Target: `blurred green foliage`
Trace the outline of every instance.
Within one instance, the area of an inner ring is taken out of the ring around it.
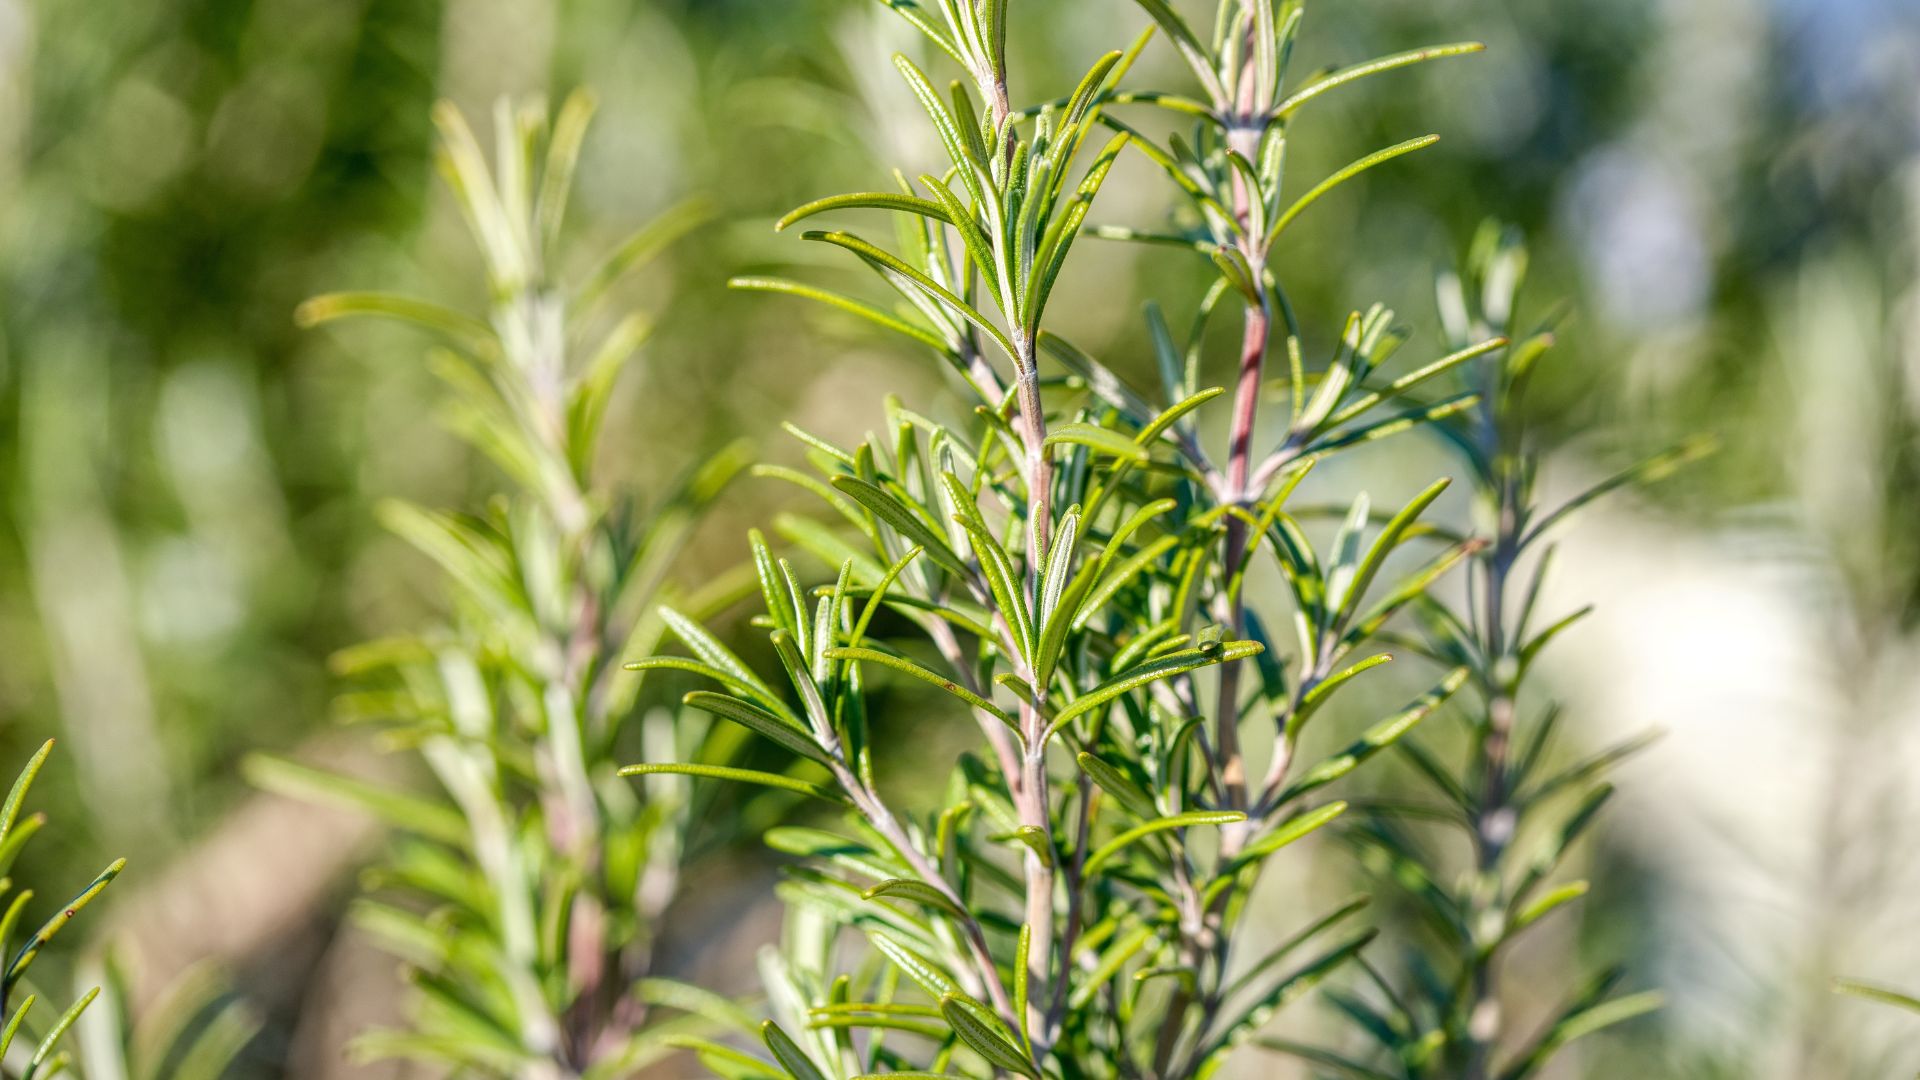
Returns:
[[[582,167],[577,230],[588,251],[692,191],[714,198],[722,222],[633,288],[674,298],[641,372],[621,388],[608,427],[610,473],[643,496],[739,428],[784,415],[835,437],[877,421],[836,411],[834,385],[908,367],[850,320],[725,292],[728,274],[783,268],[768,225],[778,212],[903,162],[924,148],[844,53],[907,40],[872,0],[150,0],[132,5],[10,0],[0,12],[0,753],[20,762],[44,736],[60,734],[73,766],[42,782],[58,839],[27,853],[27,872],[65,880],[125,849],[136,857],[112,907],[194,852],[245,796],[231,766],[248,749],[293,747],[324,727],[334,689],[325,658],[345,643],[421,622],[430,568],[378,529],[369,506],[380,495],[458,504],[491,476],[432,423],[423,339],[403,330],[301,336],[290,316],[300,299],[344,283],[408,289],[458,303],[472,252],[431,177],[429,105],[443,95],[478,113],[498,94],[592,86],[603,106]],[[1842,672],[1897,672],[1920,604],[1912,322],[1920,247],[1920,16],[1905,0],[1376,0],[1316,22],[1302,45],[1302,70],[1447,38],[1488,42],[1475,62],[1357,87],[1314,119],[1312,174],[1429,129],[1444,136],[1415,170],[1378,169],[1301,221],[1279,263],[1302,312],[1342,313],[1357,297],[1428,313],[1427,283],[1489,213],[1529,234],[1534,299],[1567,296],[1576,317],[1556,376],[1535,389],[1542,436],[1571,453],[1617,464],[1697,428],[1720,436],[1724,453],[1657,496],[1701,518],[1738,505],[1789,529],[1833,586],[1814,607]],[[1133,299],[1149,284],[1121,248],[1056,300],[1064,330],[1124,372],[1151,370]],[[1016,70],[1081,70],[1113,20],[1142,20],[1123,0],[1015,0],[1045,56],[1014,56]],[[1655,1024],[1620,1060],[1678,1075],[1756,1075],[1765,1067],[1726,1024],[1685,1037]],[[1620,888],[1597,890],[1584,933],[1601,952],[1623,943],[1655,960],[1670,943],[1635,929],[1659,895],[1633,851],[1618,850]],[[1799,1075],[1881,1075],[1869,1055],[1849,1060],[1844,1025],[1810,1005]],[[1143,177],[1122,168],[1102,209],[1143,214],[1159,204],[1127,198]],[[1836,898],[1873,888],[1874,873],[1838,859]],[[1828,845],[1836,850],[1880,819],[1839,816]],[[1158,295],[1195,295],[1205,279],[1199,265],[1189,280],[1150,282]],[[720,543],[697,551],[697,576],[742,554]],[[1848,737],[1874,738],[1876,720],[1865,690]],[[740,534],[723,506],[713,536]],[[1680,993],[1673,1025],[1696,1020]],[[1829,779],[1839,794],[1865,764]],[[285,993],[275,1024],[294,1024]]]

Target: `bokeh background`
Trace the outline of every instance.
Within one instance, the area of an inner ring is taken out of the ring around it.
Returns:
[[[343,930],[339,916],[381,839],[367,822],[251,793],[235,763],[261,747],[370,774],[405,775],[367,736],[331,721],[329,653],[435,615],[431,570],[373,523],[376,498],[472,503],[499,480],[435,425],[421,337],[402,329],[296,330],[291,309],[308,294],[343,287],[387,287],[475,305],[475,254],[432,172],[429,105],[444,96],[482,122],[496,97],[591,87],[602,101],[575,201],[578,249],[592,253],[683,196],[705,194],[719,218],[628,288],[662,327],[608,422],[622,483],[645,494],[696,456],[745,432],[769,458],[791,454],[774,421],[850,436],[879,420],[881,389],[939,401],[932,365],[830,313],[724,290],[727,274],[814,258],[767,227],[777,213],[819,194],[873,187],[887,168],[926,160],[927,139],[883,56],[914,43],[872,0],[0,0],[0,760],[18,763],[46,736],[63,741],[38,797],[54,819],[23,873],[57,892],[119,853],[134,865],[58,961],[118,948],[146,995],[208,959],[266,1021],[237,1076],[412,1076],[397,1066],[348,1067],[340,1046],[368,1020],[393,1020],[401,990],[393,962]],[[1575,314],[1538,410],[1553,444],[1548,490],[1564,492],[1690,432],[1716,434],[1721,454],[1656,489],[1607,504],[1569,534],[1551,601],[1601,610],[1560,644],[1548,670],[1586,746],[1657,727],[1667,736],[1621,774],[1622,797],[1589,857],[1601,886],[1571,930],[1521,965],[1545,1002],[1589,959],[1622,954],[1670,1006],[1565,1060],[1565,1076],[1882,1078],[1920,1069],[1920,1023],[1826,991],[1836,972],[1920,987],[1920,288],[1920,7],[1903,0],[1324,0],[1311,6],[1297,70],[1443,40],[1482,39],[1486,54],[1363,82],[1302,123],[1294,175],[1323,172],[1376,146],[1434,130],[1438,147],[1369,175],[1301,221],[1282,266],[1311,335],[1377,298],[1435,339],[1429,281],[1488,215],[1522,226],[1533,245],[1532,307],[1566,299]],[[1124,368],[1142,361],[1139,299],[1191,305],[1203,270],[1110,247],[1070,268],[1060,308],[1070,336]],[[717,901],[669,926],[673,963],[744,988],[751,947],[773,934],[764,858],[744,845],[711,878]],[[1146,23],[1127,0],[1016,0],[1016,93],[1035,99]],[[1416,437],[1351,465],[1332,482],[1400,494],[1446,459]],[[689,575],[713,574],[740,557],[742,531],[777,497],[762,482],[725,499]],[[1163,187],[1136,162],[1109,184],[1096,217],[1151,224],[1167,205]],[[1180,83],[1180,68],[1156,46],[1134,81]]]

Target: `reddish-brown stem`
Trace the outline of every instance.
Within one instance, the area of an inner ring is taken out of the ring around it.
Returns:
[[[1046,428],[1033,352],[1027,339],[1022,341],[1023,362],[1016,378],[1023,437],[1027,454],[1027,503],[1029,523],[1027,587],[1033,611],[1038,612],[1040,578],[1050,536],[1052,463],[1045,442]],[[1050,857],[1030,849],[1023,860],[1026,891],[1025,916],[1032,943],[1028,957],[1029,1003],[1026,1020],[1036,1059],[1043,1059],[1051,1042],[1047,1018],[1053,939],[1054,871]],[[1034,684],[1032,699],[1021,705],[1021,723],[1027,746],[1016,793],[1016,808],[1024,825],[1038,830],[1050,850],[1052,841],[1045,741],[1047,689],[1029,672],[1024,675]]]
[[[1261,376],[1269,329],[1269,318],[1264,306],[1250,306],[1246,314],[1240,359],[1240,368],[1226,477],[1226,501],[1242,502],[1251,496],[1246,487],[1251,465],[1253,434]],[[1230,809],[1246,809],[1247,779],[1237,731],[1239,664],[1221,665],[1215,745],[1218,775]],[[1247,553],[1249,541],[1246,524],[1237,516],[1228,517],[1221,572],[1230,580]],[[1225,624],[1236,639],[1244,632],[1244,604],[1239,589],[1232,589],[1226,597]]]

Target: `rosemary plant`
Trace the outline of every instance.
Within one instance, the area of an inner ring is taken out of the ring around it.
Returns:
[[[643,229],[582,278],[562,280],[558,256],[569,187],[592,107],[577,94],[549,121],[544,105],[497,109],[493,167],[456,109],[440,106],[441,168],[484,257],[489,308],[483,320],[422,300],[363,292],[318,297],[298,311],[307,325],[358,314],[397,317],[425,326],[445,341],[431,361],[450,389],[450,426],[494,462],[512,485],[477,514],[434,512],[395,502],[384,507],[384,522],[438,564],[447,584],[453,622],[424,634],[372,642],[341,653],[337,667],[364,687],[342,700],[348,718],[385,722],[391,743],[416,751],[443,793],[430,799],[266,758],[251,763],[256,782],[299,795],[347,801],[374,812],[398,829],[389,859],[369,875],[377,895],[358,901],[355,919],[408,963],[418,994],[409,1026],[363,1037],[362,1054],[431,1060],[461,1075],[535,1078],[624,1077],[664,1050],[649,1007],[691,993],[651,977],[657,922],[676,890],[689,811],[685,793],[668,782],[641,790],[615,777],[615,751],[635,704],[639,678],[620,662],[651,650],[662,602],[701,615],[739,589],[723,581],[707,592],[685,592],[668,575],[698,511],[738,469],[741,454],[729,450],[697,469],[643,516],[596,469],[602,421],[617,379],[647,332],[643,315],[603,320],[596,309],[628,270],[698,221],[699,211],[686,207]],[[706,743],[704,717],[659,711],[641,721],[640,744],[659,755],[727,754],[728,742]]]
[[[12,895],[0,917],[0,958],[10,954],[0,978],[0,1075],[25,1080],[58,1075],[72,1066],[71,1054],[60,1047],[70,1028],[101,993],[97,986],[84,991],[71,1005],[48,1020],[46,1011],[33,1012],[40,999],[26,976],[46,945],[117,877],[126,861],[117,859],[14,948],[16,933],[34,892],[25,888]],[[42,745],[17,777],[0,811],[0,895],[13,888],[8,875],[26,845],[47,822],[44,813],[21,816],[26,796],[54,746],[51,740]]]
[[[1342,905],[1264,955],[1240,956],[1249,895],[1272,857],[1346,811],[1325,789],[1398,741],[1472,675],[1465,665],[1316,761],[1299,751],[1340,691],[1390,658],[1374,649],[1382,629],[1475,546],[1421,521],[1445,480],[1386,515],[1358,496],[1328,545],[1316,550],[1287,500],[1314,463],[1333,453],[1473,408],[1474,392],[1426,397],[1429,381],[1506,344],[1495,334],[1396,376],[1386,373],[1405,333],[1383,308],[1350,314],[1324,365],[1316,364],[1269,260],[1289,224],[1350,177],[1432,142],[1419,138],[1366,157],[1293,195],[1282,168],[1290,124],[1306,105],[1359,77],[1478,48],[1453,45],[1386,58],[1287,85],[1299,3],[1227,0],[1209,45],[1160,0],[1140,0],[1154,24],[1127,48],[1100,57],[1067,98],[1019,109],[1007,84],[1005,0],[890,0],[964,75],[945,95],[906,57],[894,63],[934,126],[948,160],[895,190],[829,197],[794,210],[779,227],[825,214],[876,209],[894,215],[898,251],[837,229],[803,235],[854,254],[906,301],[894,310],[785,278],[743,277],[736,286],[819,299],[919,343],[950,367],[976,403],[971,419],[951,424],[888,398],[886,431],[845,447],[800,431],[812,470],[762,468],[817,495],[839,522],[782,517],[780,537],[838,571],[813,589],[758,533],[750,539],[779,676],[766,679],[699,627],[673,627],[692,657],[651,660],[703,673],[716,685],[685,700],[784,747],[795,763],[780,773],[658,761],[641,767],[801,791],[847,808],[841,829],[777,828],[768,843],[803,859],[781,891],[794,914],[788,950],[764,964],[775,1021],[761,1032],[773,1063],[717,1043],[695,1042],[708,1066],[726,1075],[840,1076],[891,1072],[1078,1077],[1211,1076],[1275,1010],[1357,955],[1372,934],[1339,930],[1361,904]],[[1047,327],[1048,299],[1114,161],[1131,148],[1165,169],[1184,203],[1185,231],[1096,230],[1195,253],[1216,277],[1181,344],[1156,307],[1146,315],[1164,386],[1143,393]],[[875,693],[919,682],[954,699],[979,727],[980,750],[953,761],[937,808],[913,814],[890,803],[873,761],[874,730],[896,730],[922,714]],[[1240,310],[1225,461],[1214,459],[1195,421],[1223,389],[1201,387],[1207,322],[1223,306]],[[1192,67],[1203,96],[1124,90],[1120,84],[1157,27]],[[1285,352],[1291,408],[1273,433],[1255,423],[1269,352]],[[1161,146],[1113,113],[1133,106],[1166,108],[1193,125]],[[1244,588],[1254,560],[1272,558],[1291,603],[1262,615]],[[856,929],[869,946],[847,967],[835,945],[839,927]],[[1388,559],[1415,541],[1427,549],[1402,578],[1386,573]],[[1268,630],[1292,622],[1290,643]]]
[[[1517,1080],[1534,1075],[1567,1042],[1658,1008],[1657,992],[1615,995],[1625,972],[1616,966],[1590,976],[1539,1030],[1516,1034],[1508,1020],[1499,985],[1504,955],[1519,936],[1589,891],[1585,880],[1555,881],[1556,872],[1614,792],[1599,776],[1649,741],[1645,735],[1573,763],[1557,763],[1552,744],[1561,712],[1557,702],[1532,700],[1528,678],[1545,647],[1592,610],[1590,604],[1551,621],[1538,604],[1554,552],[1548,540],[1569,515],[1613,490],[1662,477],[1709,448],[1705,441],[1690,441],[1605,480],[1557,506],[1542,505],[1535,486],[1542,448],[1527,420],[1524,399],[1530,380],[1554,344],[1552,315],[1541,326],[1481,360],[1465,376],[1477,389],[1478,405],[1437,425],[1468,464],[1485,541],[1472,554],[1466,603],[1458,608],[1424,595],[1414,605],[1421,633],[1387,635],[1399,646],[1468,673],[1473,698],[1463,761],[1456,764],[1417,737],[1401,741],[1399,749],[1440,802],[1387,804],[1352,831],[1365,863],[1379,872],[1382,886],[1408,892],[1428,944],[1414,950],[1411,985],[1398,988],[1370,962],[1361,964],[1373,994],[1335,993],[1332,999],[1377,1046],[1380,1064],[1288,1043],[1271,1044],[1348,1075]],[[1463,273],[1440,277],[1439,304],[1446,332],[1456,343],[1508,336],[1525,276],[1527,254],[1514,234],[1489,224],[1476,236]],[[1471,866],[1454,875],[1430,828],[1464,831],[1472,854]],[[1538,710],[1537,720],[1521,725],[1523,709]]]

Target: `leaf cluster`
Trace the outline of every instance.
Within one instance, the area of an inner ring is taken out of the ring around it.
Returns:
[[[771,1061],[716,1042],[699,1045],[703,1063],[723,1075],[973,1075],[1179,1077],[1212,1075],[1279,1008],[1356,958],[1373,935],[1347,926],[1365,900],[1344,904],[1262,956],[1234,952],[1256,881],[1276,855],[1348,811],[1327,789],[1396,744],[1470,679],[1471,668],[1450,665],[1408,703],[1309,755],[1338,695],[1387,661],[1379,636],[1480,545],[1423,520],[1447,482],[1382,515],[1362,493],[1318,547],[1292,494],[1323,457],[1468,410],[1481,399],[1472,389],[1428,399],[1428,385],[1507,345],[1496,334],[1401,374],[1389,374],[1406,332],[1379,306],[1352,315],[1327,362],[1314,364],[1266,261],[1274,237],[1312,203],[1398,148],[1279,202],[1286,121],[1309,100],[1365,74],[1469,49],[1450,48],[1312,79],[1282,93],[1298,4],[1225,3],[1214,46],[1205,47],[1165,5],[1144,3],[1156,26],[1095,64],[1068,98],[1021,110],[1008,105],[1001,54],[966,44],[1005,19],[994,2],[893,3],[966,71],[943,98],[916,64],[895,62],[938,133],[948,163],[897,190],[827,197],[796,210],[780,226],[827,213],[877,210],[895,218],[897,251],[837,230],[805,235],[850,251],[899,296],[894,309],[780,277],[738,278],[735,285],[822,300],[927,347],[974,396],[972,416],[949,422],[888,398],[884,430],[845,446],[796,429],[808,466],[757,469],[812,494],[822,516],[783,515],[751,539],[763,628],[779,669],[764,676],[700,627],[673,622],[685,656],[645,660],[700,671],[714,684],[685,700],[784,751],[789,768],[755,772],[662,761],[641,766],[806,794],[839,807],[837,828],[780,827],[766,840],[798,860],[780,891],[792,914],[787,948],[762,964],[776,1024],[762,1033]],[[1178,241],[1208,253],[1216,279],[1182,344],[1154,306],[1146,315],[1163,386],[1144,393],[1044,325],[1051,287],[1115,156],[1132,150],[1161,165],[1203,225]],[[1239,420],[1223,463],[1209,455],[1200,421],[1224,389],[1202,386],[1205,323],[1225,297],[1239,297],[1256,347],[1243,361],[1235,414],[1251,416],[1269,329],[1288,357],[1291,410],[1272,448],[1256,457]],[[942,714],[972,719],[980,746],[951,763],[932,810],[903,812],[887,796],[895,783],[935,790],[932,767],[903,781],[876,775],[874,745]],[[1157,27],[1188,60],[1211,103],[1121,87]],[[1163,150],[1111,114],[1129,105],[1159,106],[1194,116],[1202,135]],[[1281,611],[1249,607],[1246,578],[1265,561],[1286,585]],[[1073,186],[1067,172],[1095,126],[1113,132]],[[1263,778],[1248,777],[1243,728],[1269,745]],[[849,929],[867,946],[849,966],[834,946]]]
[[[99,986],[87,990],[49,1021],[33,1012],[42,996],[33,989],[28,973],[44,949],[119,875],[127,860],[119,859],[107,866],[88,884],[29,933],[24,919],[35,892],[25,887],[15,891],[11,872],[25,847],[47,822],[42,813],[22,815],[27,795],[54,747],[52,739],[44,743],[19,773],[0,809],[0,898],[12,893],[0,913],[0,958],[5,964],[0,976],[0,1058],[4,1058],[18,1039],[31,1048],[18,1075],[23,1080],[56,1075],[70,1067],[73,1058],[61,1045],[69,1030],[100,994]]]
[[[695,821],[686,782],[668,775],[634,786],[616,775],[623,747],[635,745],[724,767],[742,740],[710,733],[701,713],[651,710],[636,725],[641,676],[622,662],[649,652],[677,615],[654,613],[664,603],[700,618],[738,596],[744,576],[685,589],[672,573],[700,512],[744,466],[742,449],[730,446],[691,470],[645,507],[598,478],[602,426],[615,384],[648,334],[645,315],[602,316],[601,305],[619,279],[707,216],[699,204],[686,204],[639,230],[575,281],[561,275],[564,213],[593,102],[577,93],[551,117],[542,103],[496,109],[492,161],[456,109],[440,106],[441,171],[480,248],[489,304],[481,318],[418,299],[373,293],[336,293],[306,302],[298,316],[307,325],[358,314],[401,318],[439,339],[430,361],[447,386],[447,425],[498,466],[509,487],[476,512],[437,511],[395,501],[381,508],[383,522],[436,565],[445,583],[451,621],[424,633],[370,642],[339,653],[334,667],[355,685],[339,702],[346,720],[377,725],[387,746],[408,752],[432,775],[437,790],[424,795],[261,756],[248,763],[253,781],[275,791],[354,806],[396,830],[386,860],[366,873],[368,894],[354,904],[353,919],[404,961],[417,992],[407,1025],[366,1034],[356,1046],[363,1057],[413,1057],[475,1076],[622,1076],[672,1051],[667,1038],[712,1026],[690,1006],[710,997],[654,979],[651,964],[659,916],[675,894]]]
[[[1521,1080],[1535,1075],[1561,1045],[1658,1008],[1658,993],[1618,993],[1625,972],[1615,967],[1585,977],[1543,1027],[1519,1036],[1505,1023],[1498,975],[1512,943],[1587,896],[1590,882],[1559,873],[1614,793],[1601,776],[1650,740],[1646,735],[1570,762],[1553,752],[1562,714],[1558,704],[1534,705],[1531,674],[1545,647],[1592,610],[1590,605],[1554,619],[1539,610],[1553,549],[1533,546],[1568,516],[1614,489],[1659,478],[1706,449],[1692,442],[1636,465],[1551,508],[1541,506],[1535,489],[1541,453],[1526,421],[1524,393],[1541,360],[1551,353],[1555,315],[1546,322],[1463,371],[1479,398],[1477,408],[1434,424],[1469,466],[1488,535],[1470,556],[1468,595],[1463,605],[1424,595],[1413,603],[1414,629],[1386,635],[1398,645],[1466,673],[1473,705],[1460,711],[1464,730],[1448,751],[1432,740],[1409,738],[1398,749],[1427,797],[1378,802],[1350,835],[1365,867],[1408,897],[1423,944],[1406,948],[1404,986],[1368,963],[1360,986],[1329,995],[1372,1047],[1361,1057],[1281,1041],[1270,1044],[1344,1076]],[[1508,337],[1525,276],[1526,251],[1512,232],[1489,225],[1479,232],[1462,272],[1441,275],[1438,298],[1445,328],[1455,342]],[[1463,835],[1474,861],[1460,873],[1449,872],[1444,833]]]

